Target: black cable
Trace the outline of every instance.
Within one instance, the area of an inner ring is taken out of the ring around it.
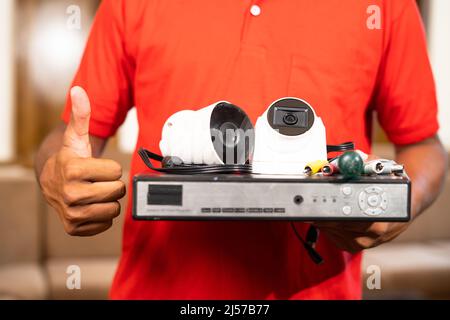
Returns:
[[[252,166],[248,164],[236,164],[214,165],[194,165],[182,164],[178,165],[168,168],[158,168],[152,165],[150,159],[162,162],[164,158],[159,155],[142,148],[140,148],[138,152],[139,155],[147,166],[151,169],[158,172],[173,174],[192,175],[198,174],[202,174],[243,173],[252,173]]]
[[[327,145],[327,153],[334,152],[353,151],[355,148],[355,146],[353,142],[347,142],[337,145]]]
[[[310,257],[313,261],[314,262],[319,265],[323,263],[325,261],[324,260],[320,254],[315,250],[315,245],[318,239],[319,233],[317,229],[313,226],[311,225],[308,230],[306,238],[306,242],[303,238],[299,233],[296,228],[294,222],[291,221],[290,224],[293,231],[297,238],[301,243],[307,252]]]

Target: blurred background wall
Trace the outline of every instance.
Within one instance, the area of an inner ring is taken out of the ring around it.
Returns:
[[[13,43],[14,23],[14,2],[10,0],[0,2],[0,85],[0,115],[0,161],[11,160],[14,156],[15,149],[14,136],[13,137],[15,119],[13,115],[15,106],[14,101],[14,53]]]
[[[43,201],[38,191],[31,168],[34,154],[43,137],[59,122],[59,118],[71,80],[76,70],[99,0],[0,0],[0,198],[2,205],[0,212],[0,298],[106,298],[111,279],[114,272],[120,250],[122,224],[121,220],[110,230],[94,238],[84,239],[70,237],[65,234],[55,214]],[[366,298],[393,297],[424,297],[431,298],[450,297],[450,218],[448,210],[450,206],[450,182],[447,183],[444,196],[403,235],[392,243],[367,252],[365,260],[365,267],[375,264],[382,268],[382,290],[368,290],[362,279]],[[422,13],[427,31],[431,59],[437,84],[441,125],[440,136],[450,151],[450,58],[450,0],[424,0],[418,2]],[[112,140],[107,149],[107,156],[118,160],[128,169],[129,153],[133,151],[137,128],[133,109],[116,137]],[[82,290],[70,290],[66,288],[67,268],[71,265],[81,266],[82,274]],[[392,158],[392,150],[379,126],[375,124],[375,153]]]

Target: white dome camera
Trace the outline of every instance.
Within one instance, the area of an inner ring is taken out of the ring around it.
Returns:
[[[304,169],[307,164],[313,161],[327,159],[326,134],[324,125],[320,117],[318,117],[311,105],[305,101],[297,98],[287,97],[273,102],[263,115],[258,118],[255,128],[255,147],[252,165],[254,173],[269,174],[302,174]]]

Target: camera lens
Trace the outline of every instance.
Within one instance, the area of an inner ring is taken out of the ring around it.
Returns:
[[[283,118],[283,122],[287,125],[292,126],[290,125],[295,125],[298,121],[298,117],[295,115],[291,113],[286,113]]]

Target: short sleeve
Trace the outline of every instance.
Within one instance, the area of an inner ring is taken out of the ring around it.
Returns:
[[[404,5],[399,15],[395,17],[387,27],[385,51],[380,65],[375,106],[381,126],[385,131],[389,139],[394,143],[400,145],[419,142],[436,134],[438,130],[436,90],[427,51],[425,34],[419,11],[414,0],[403,1]]]
[[[79,68],[71,86],[81,86],[87,91],[91,104],[91,111],[90,134],[104,138],[114,135],[119,127],[123,122],[129,109],[133,106],[132,84],[133,68],[132,59],[128,56],[125,47],[125,40],[123,14],[124,0],[103,0],[97,12]],[[69,121],[71,112],[71,102],[69,96],[61,118],[67,123]]]

